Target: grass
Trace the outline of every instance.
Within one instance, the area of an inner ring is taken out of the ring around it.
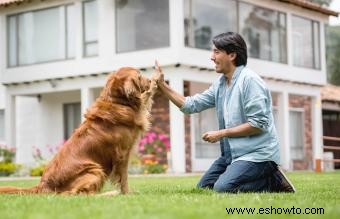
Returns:
[[[29,195],[0,195],[0,219],[8,218],[43,219],[47,218],[51,219],[56,218],[66,219],[71,218],[121,218],[125,219],[132,218],[211,218],[215,219],[222,218],[313,218],[337,219],[340,215],[340,172],[324,173],[318,174],[310,172],[296,172],[287,174],[293,182],[297,190],[296,194],[268,193],[218,194],[211,191],[194,189],[199,177],[194,176],[186,177],[129,177],[130,188],[134,190],[132,194],[113,197],[85,196]],[[272,208],[301,208],[302,212],[307,208],[324,208],[324,214],[256,214],[260,208]],[[36,184],[37,180],[28,180],[24,181],[1,181],[0,185],[13,185],[23,187],[29,187]],[[255,214],[240,213],[228,214],[225,208],[246,208],[256,208]],[[111,185],[107,184],[104,189],[105,191],[112,190]]]

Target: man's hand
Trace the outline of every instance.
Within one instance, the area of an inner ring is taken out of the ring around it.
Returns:
[[[202,139],[205,141],[212,143],[214,143],[218,141],[219,141],[222,136],[221,137],[221,132],[219,131],[210,131],[208,132],[207,132],[202,135]]]
[[[156,70],[152,77],[155,81],[156,79],[157,84],[159,85],[165,83],[164,80],[164,73],[162,71],[161,66],[160,68],[159,64],[157,60],[155,60],[155,70]]]

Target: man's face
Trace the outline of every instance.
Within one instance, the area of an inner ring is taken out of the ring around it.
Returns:
[[[233,62],[236,57],[236,54],[234,53],[227,54],[224,50],[220,50],[213,46],[212,50],[211,59],[215,64],[215,71],[218,73],[229,73],[234,65]]]

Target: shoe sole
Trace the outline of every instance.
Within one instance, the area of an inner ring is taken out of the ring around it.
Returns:
[[[279,166],[277,168],[280,173],[281,173],[285,180],[286,180],[293,190],[293,194],[294,192],[295,194],[296,190],[293,184],[292,183],[287,177],[284,173]]]

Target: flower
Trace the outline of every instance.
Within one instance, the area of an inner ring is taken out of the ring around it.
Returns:
[[[160,134],[155,132],[147,132],[140,141],[138,151],[143,155],[154,155],[156,158],[157,163],[162,164],[166,164],[167,162],[167,153],[170,149],[170,140],[168,136],[164,134]]]

